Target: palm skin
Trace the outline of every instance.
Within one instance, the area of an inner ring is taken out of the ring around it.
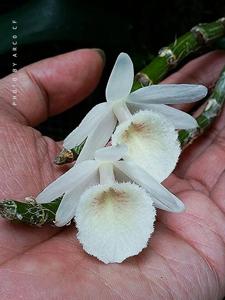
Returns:
[[[36,228],[1,220],[0,243],[0,299],[35,299],[139,299],[189,299],[212,300],[221,299],[225,293],[225,133],[225,109],[221,116],[206,135],[200,138],[183,153],[175,173],[166,180],[165,185],[185,202],[187,208],[184,213],[175,214],[159,211],[154,233],[147,248],[140,255],[128,259],[122,264],[105,265],[84,252],[75,237],[74,225],[64,228],[56,228],[50,227]],[[30,195],[35,195],[64,171],[51,163],[61,147],[52,140],[43,136],[29,125],[35,125],[51,115],[59,113],[86,96],[96,85],[102,71],[102,61],[95,50],[83,50],[70,53],[29,66],[18,73],[19,96],[17,107],[10,105],[10,92],[11,76],[1,80],[0,98],[2,99],[0,125],[1,154],[0,159],[1,176],[0,187],[1,198],[12,198],[20,199]],[[168,78],[167,82],[201,83],[211,86],[217,77],[225,61],[225,55],[220,52],[213,52],[188,64],[179,72]],[[186,105],[180,108],[187,110],[191,107]]]

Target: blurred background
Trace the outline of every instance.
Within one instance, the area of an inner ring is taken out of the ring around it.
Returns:
[[[104,99],[105,86],[111,69],[118,54],[122,51],[129,53],[134,63],[137,72],[150,62],[159,49],[173,41],[178,36],[184,33],[199,23],[210,22],[225,15],[225,0],[208,1],[200,0],[186,0],[164,1],[154,0],[127,4],[126,2],[106,1],[96,1],[88,3],[84,1],[58,0],[28,0],[7,1],[1,0],[0,5],[0,76],[2,77],[10,73],[12,68],[11,49],[12,35],[11,20],[15,19],[18,23],[18,57],[19,68],[44,58],[81,48],[102,48],[106,54],[106,65],[103,76],[99,85],[93,94],[77,106],[58,116],[51,118],[37,128],[44,134],[58,140],[63,138],[76,126],[91,107]]]

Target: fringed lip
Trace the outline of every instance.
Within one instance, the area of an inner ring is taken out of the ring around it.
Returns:
[[[154,224],[156,212],[151,197],[144,189],[133,183],[116,183],[109,185],[98,185],[90,188],[82,195],[77,208],[75,218],[78,231],[77,237],[86,252],[96,257],[105,263],[120,263],[128,257],[136,255],[146,247],[149,239],[154,229]]]
[[[137,113],[129,120],[119,125],[116,129],[112,137],[112,144],[115,145],[125,144],[128,148],[128,154],[123,158],[126,160],[131,160],[141,167],[158,181],[161,182],[174,170],[180,154],[180,148],[178,140],[178,135],[172,123],[161,114],[151,111],[142,111]]]

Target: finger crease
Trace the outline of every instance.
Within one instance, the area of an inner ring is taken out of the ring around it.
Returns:
[[[46,112],[46,117],[48,117],[49,116],[50,106],[49,102],[50,103],[49,99],[50,99],[49,95],[47,91],[44,87],[41,81],[36,78],[29,69],[25,68],[24,67],[24,71],[25,73],[28,77],[30,81],[31,81],[35,88],[39,90],[41,94],[41,99],[44,105]]]

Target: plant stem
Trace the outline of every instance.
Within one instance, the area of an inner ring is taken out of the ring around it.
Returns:
[[[156,83],[162,80],[172,68],[176,67],[181,61],[192,53],[197,51],[213,42],[214,41],[222,37],[225,33],[225,17],[211,23],[200,24],[194,27],[187,33],[179,37],[172,43],[168,46],[163,48],[159,50],[158,56],[153,59],[151,63],[138,73],[137,73],[135,77],[135,81],[133,86],[133,90]]]
[[[223,106],[225,102],[225,67],[224,67],[220,75],[220,77],[212,93],[205,103],[205,107],[201,114],[197,117],[196,117],[199,127],[194,129],[186,130],[180,130],[179,135],[179,139],[181,143],[182,148],[186,147],[192,143],[197,137],[204,133],[207,128],[211,125],[214,120],[220,113]]]
[[[55,214],[62,198],[60,197],[49,203],[44,204],[40,204],[36,203],[35,199],[29,198],[25,198],[25,202],[21,202],[14,200],[9,199],[4,201],[0,203],[0,213],[1,217],[5,218],[12,221],[16,221],[22,223],[39,226],[49,223],[50,224],[54,224]]]
[[[136,80],[133,89],[137,89],[144,85],[147,81],[143,82],[142,78],[149,78],[150,80],[147,84],[155,83],[161,80],[167,73],[169,69],[179,62],[190,53],[199,49],[204,44],[216,39],[224,34],[224,29],[225,19],[224,18],[215,22],[196,26],[191,32],[186,34],[179,38],[165,50],[162,50],[158,56],[145,68],[139,73],[144,74],[136,76]],[[61,196],[50,203],[42,204],[37,204],[34,199],[25,199],[25,202],[19,202],[15,200],[5,200],[0,203],[0,214],[3,218],[33,225],[40,226],[47,223],[50,224],[54,224],[55,214],[62,198]],[[224,68],[216,85],[212,93],[208,98],[204,110],[196,119],[199,125],[199,128],[191,130],[181,130],[179,133],[179,139],[183,148],[188,145],[208,128],[220,112],[225,101],[225,68]],[[74,160],[81,150],[85,141],[81,145],[70,150],[66,155],[67,159],[66,161],[62,155],[57,162],[59,165],[69,161],[70,162]],[[176,59],[172,63],[171,53],[175,54]]]
[[[55,157],[54,162],[57,165],[62,165],[68,163],[70,163],[76,160],[82,149],[85,143],[86,139],[81,144],[73,148],[68,150],[68,149],[63,148],[57,156]]]

